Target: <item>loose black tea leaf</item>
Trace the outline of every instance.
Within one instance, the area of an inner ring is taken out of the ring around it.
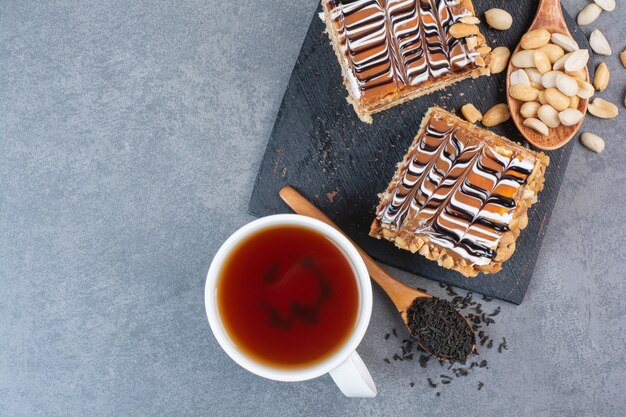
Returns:
[[[497,316],[500,312],[501,310],[499,306],[490,314],[488,315],[492,317],[494,316]]]
[[[407,312],[408,324],[411,335],[425,350],[438,357],[454,362],[464,362],[473,351],[473,347],[475,343],[474,333],[451,303],[441,299],[434,297],[425,299],[417,297]]]
[[[502,353],[503,350],[508,350],[506,339],[503,336],[503,341],[499,344],[498,348],[498,352],[501,353]]]
[[[483,382],[479,381],[478,384],[478,391],[480,391],[484,385]]]

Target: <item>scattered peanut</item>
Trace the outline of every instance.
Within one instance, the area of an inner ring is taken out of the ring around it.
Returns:
[[[540,91],[544,90],[545,89],[543,85],[541,84],[536,83],[531,81],[530,84],[530,86]]]
[[[534,53],[536,51],[528,50],[521,50],[514,54],[511,58],[511,62],[515,67],[520,68],[535,68]]]
[[[545,90],[545,99],[547,102],[549,104],[557,110],[560,111],[565,110],[569,105],[569,98],[556,88],[552,87]]]
[[[566,72],[566,74],[578,80],[586,81],[587,77],[587,75],[584,70],[580,70],[578,71],[572,71]]]
[[[549,43],[539,48],[539,50],[543,52],[548,58],[551,64],[553,64],[565,54],[565,51],[559,46],[552,43]]]
[[[555,108],[548,104],[540,106],[537,113],[538,118],[547,126],[551,128],[555,128],[560,125],[559,116],[559,112]]]
[[[584,132],[580,137],[580,141],[585,147],[594,152],[599,153],[603,151],[605,147],[604,140],[600,137],[594,134],[588,132]]]
[[[523,125],[532,129],[544,136],[548,136],[549,132],[548,128],[543,122],[538,119],[534,118],[528,118],[523,121]]]
[[[518,100],[526,102],[533,101],[537,99],[539,91],[529,85],[517,84],[510,86],[509,91],[510,96]]]
[[[493,49],[492,54],[492,60],[490,66],[490,70],[492,74],[496,74],[501,72],[505,70],[508,64],[510,53],[508,47],[500,46]]]
[[[612,54],[612,50],[606,38],[599,29],[595,29],[590,35],[589,39],[589,43],[593,51],[601,55],[608,56]]]
[[[477,37],[475,36],[471,36],[466,38],[465,39],[466,45],[469,50],[473,50],[477,49],[478,43]]]
[[[476,36],[477,42],[477,43],[479,46],[485,44],[486,42],[486,40],[483,34],[479,32]]]
[[[540,73],[545,73],[551,70],[552,66],[546,54],[541,51],[535,50],[533,56],[535,66]]]
[[[601,62],[596,69],[594,76],[593,85],[597,91],[603,91],[608,85],[610,78],[610,74],[607,66],[605,62]]]
[[[585,114],[576,109],[568,108],[558,113],[558,117],[561,123],[565,126],[572,126],[580,122],[583,118]]]
[[[527,74],[531,82],[538,83],[536,84],[541,84],[543,74],[542,74],[535,68],[527,68],[523,70],[527,73]]]
[[[547,100],[545,98],[545,90],[541,90],[543,91],[539,91],[538,96],[538,102],[542,105],[547,104]]]
[[[461,17],[459,20],[461,23],[477,25],[480,24],[481,20],[474,16],[463,16],[465,17]]]
[[[521,106],[520,110],[520,114],[525,118],[536,118],[538,115],[538,109],[541,107],[540,103],[536,102],[537,101],[533,101],[531,102],[526,102]]]
[[[625,50],[621,52],[619,56],[620,58],[620,60],[623,66],[626,68],[626,49],[623,49]]]
[[[616,6],[616,4],[615,0],[594,0],[594,2],[600,6],[603,10],[610,12],[614,10]]]
[[[509,110],[507,104],[499,103],[492,107],[483,115],[482,124],[487,127],[492,127],[497,125],[506,121],[510,118]]]
[[[464,117],[467,121],[471,123],[475,123],[476,121],[480,121],[484,118],[482,114],[472,103],[468,103],[461,107],[461,112]]]
[[[491,53],[492,48],[486,45],[483,45],[479,47],[475,50],[481,54],[481,56],[486,56],[490,51]],[[467,38],[470,39],[472,38]]]
[[[560,58],[553,64],[553,68],[552,69],[556,71],[564,70],[564,66],[565,62],[568,59],[572,56],[573,52],[569,52]]]
[[[579,49],[578,45],[574,39],[566,35],[559,33],[552,33],[551,38],[551,42],[563,48],[564,52],[572,52]]]
[[[480,32],[478,26],[472,24],[460,23],[456,23],[449,27],[449,33],[452,37],[457,38],[464,38],[472,35],[476,35]]]
[[[519,84],[529,85],[530,87],[530,80],[526,72],[522,69],[519,69],[511,73],[510,78],[510,84],[511,86]]]
[[[548,88],[555,87],[556,85],[556,80],[557,76],[563,74],[561,71],[550,71],[545,73],[542,77],[541,82],[544,88]]]
[[[523,35],[520,41],[520,46],[526,50],[537,49],[547,44],[550,40],[551,34],[545,29],[535,29],[537,30],[532,30]]]
[[[579,97],[583,99],[589,99],[595,92],[594,86],[588,82],[586,81],[581,80],[577,80],[577,81],[579,88],[577,95]]]
[[[597,117],[607,119],[615,118],[619,113],[617,106],[601,98],[596,98],[589,104],[588,109],[591,114]]]
[[[577,22],[580,26],[585,25],[591,24],[594,20],[595,21],[602,11],[602,8],[598,4],[594,3],[590,3],[582,9],[579,13],[577,17]]]
[[[560,73],[556,78],[555,84],[557,89],[567,96],[571,97],[576,95],[578,91],[578,85],[577,80],[565,74]]]
[[[565,60],[564,65],[564,69],[567,71],[575,71],[582,70],[586,66],[589,59],[589,52],[585,49],[583,50],[579,50],[572,52],[570,56]]]
[[[506,11],[502,9],[497,8],[493,8],[485,11],[485,18],[489,26],[494,29],[501,30],[508,30],[512,25],[512,16]]]

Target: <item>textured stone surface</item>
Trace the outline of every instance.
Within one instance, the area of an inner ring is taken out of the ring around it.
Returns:
[[[509,350],[502,354],[485,352],[491,368],[452,383],[435,398],[416,362],[385,364],[382,360],[398,348],[382,338],[393,327],[402,328],[391,304],[375,286],[373,321],[359,350],[377,382],[379,394],[375,400],[343,398],[327,376],[308,382],[288,384],[263,380],[239,368],[222,352],[210,332],[203,308],[203,284],[210,260],[222,241],[234,230],[252,219],[245,211],[254,177],[285,87],[317,0],[252,2],[161,1],[59,1],[44,3],[30,1],[4,2],[0,16],[0,412],[1,416],[119,415],[408,415],[622,416],[626,405],[626,286],[623,211],[626,206],[624,116],[610,122],[588,117],[583,128],[606,138],[606,151],[598,156],[576,145],[530,288],[521,307],[505,304],[491,335],[508,337]],[[603,13],[592,27],[601,27],[616,52],[626,47],[623,3],[612,13]],[[622,114],[626,72],[615,54],[606,60],[612,75],[610,88],[601,95],[619,104]],[[435,283],[398,272],[408,283],[440,293]],[[568,1],[567,9],[574,15],[587,1]],[[476,392],[479,379],[486,387]]]

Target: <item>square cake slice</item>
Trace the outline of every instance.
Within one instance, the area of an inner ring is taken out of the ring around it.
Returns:
[[[418,133],[385,192],[379,195],[380,200],[369,236],[390,240],[398,247],[420,254],[446,268],[455,270],[468,277],[475,276],[480,272],[494,273],[502,269],[502,265],[514,252],[516,239],[528,223],[527,210],[537,200],[537,194],[543,187],[545,170],[550,160],[545,154],[532,151],[493,133],[473,125],[438,107],[432,107],[425,116]]]
[[[345,85],[349,94],[348,100],[353,106],[361,120],[371,123],[373,114],[412,99],[446,87],[463,79],[489,73],[488,66],[490,48],[484,44],[485,38],[479,31],[471,0],[322,0],[326,29],[341,66]]]

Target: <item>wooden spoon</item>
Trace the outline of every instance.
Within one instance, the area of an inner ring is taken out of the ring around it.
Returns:
[[[380,267],[374,260],[351,239],[329,218],[321,211],[289,185],[280,190],[279,195],[296,213],[314,218],[327,224],[339,231],[350,240],[361,256],[372,279],[382,288],[392,301],[399,312],[410,333],[411,332],[408,321],[407,312],[415,299],[422,298],[432,298],[433,296],[425,292],[420,291],[411,287],[397,280]],[[443,361],[447,361],[446,358],[439,357],[426,350],[422,344],[417,342],[423,350]],[[463,318],[467,326],[471,329],[470,325],[460,311],[458,314]],[[475,350],[475,343],[472,347],[472,354]]]
[[[532,129],[527,127],[522,124],[524,119],[520,113],[520,108],[523,102],[512,98],[507,93],[507,99],[509,108],[513,121],[521,133],[531,144],[540,149],[545,150],[553,150],[561,147],[570,141],[579,129],[582,124],[584,119],[575,125],[569,126],[565,126],[561,125],[556,128],[549,128],[549,136],[544,136]],[[541,29],[545,29],[551,33],[557,32],[573,38],[566,25],[561,8],[560,0],[540,0],[538,9],[534,20],[528,30]],[[517,69],[510,60],[506,77],[506,89],[508,92],[510,85],[510,74]],[[578,110],[585,114],[587,110],[588,99],[579,99]],[[589,81],[589,73],[586,65],[584,69],[587,81]],[[514,51],[513,54],[521,50],[521,46],[519,44]]]

